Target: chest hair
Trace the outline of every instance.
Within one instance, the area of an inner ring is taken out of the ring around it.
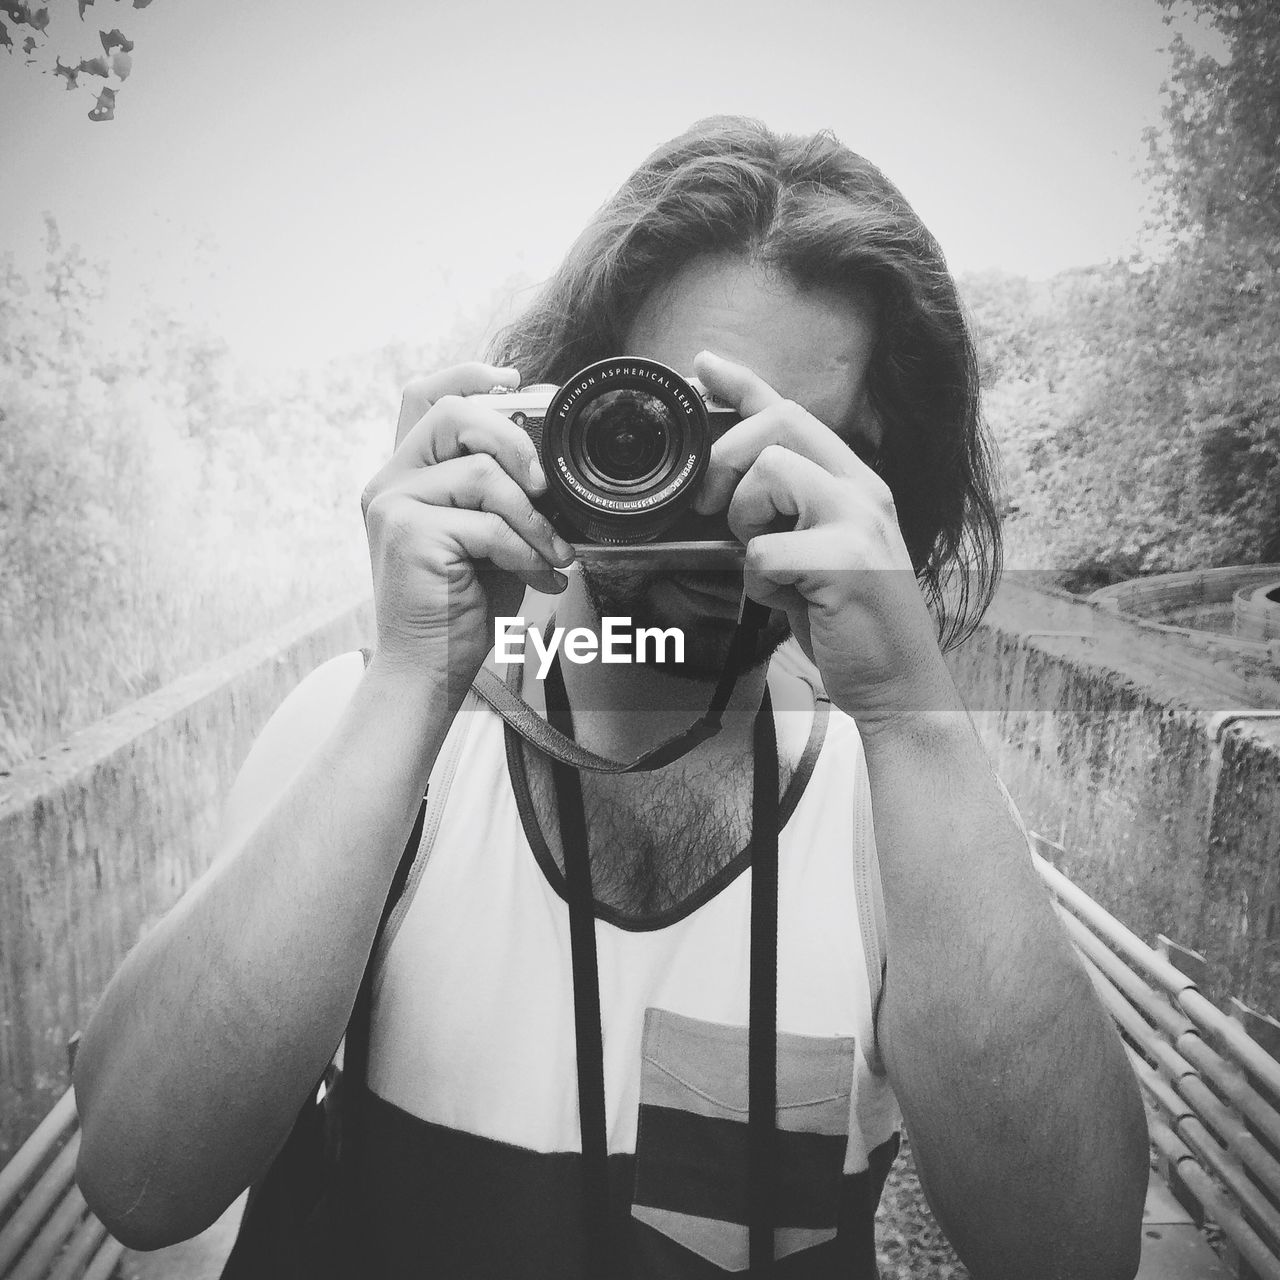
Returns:
[[[748,757],[703,766],[692,774],[672,765],[658,773],[608,777],[584,774],[583,791],[594,897],[627,916],[648,916],[677,907],[695,893],[748,845],[751,832],[752,760]],[[550,766],[542,756],[527,752],[526,763],[531,800],[552,856],[563,873],[564,860]],[[779,789],[784,789],[792,769],[780,762]]]

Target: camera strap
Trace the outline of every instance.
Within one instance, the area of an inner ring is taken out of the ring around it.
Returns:
[[[483,667],[473,682],[474,691],[526,740],[554,759],[583,770],[613,774],[653,770],[670,764],[716,734],[721,728],[722,718],[747,655],[751,653],[757,634],[766,624],[770,610],[744,594],[733,639],[706,712],[686,730],[673,736],[630,762],[616,761],[585,749],[551,723],[538,717],[518,693],[519,664],[510,665],[507,684],[489,669]],[[549,688],[551,681],[550,671],[545,685]]]
[[[749,848],[752,877],[750,916],[748,1067],[748,1183],[747,1190],[749,1277],[758,1280],[773,1274],[776,1189],[776,1072],[778,856],[779,808],[777,743],[771,703],[767,687],[753,725],[752,823]],[[563,852],[569,914],[582,1163],[582,1200],[586,1239],[586,1274],[594,1279],[617,1280],[624,1270],[615,1250],[611,1222],[602,1035],[594,901],[580,772],[575,766],[553,757],[552,772]],[[572,742],[572,715],[557,658],[545,681],[548,719],[557,732]]]

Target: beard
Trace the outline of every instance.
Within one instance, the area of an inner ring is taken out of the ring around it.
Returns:
[[[597,618],[614,617],[630,618],[632,634],[640,628],[680,628],[684,636],[684,658],[680,663],[667,656],[665,646],[660,648],[661,657],[645,663],[658,670],[701,683],[715,684],[724,669],[737,628],[736,617],[689,608],[678,613],[654,598],[654,588],[669,581],[723,598],[741,594],[742,574],[736,570],[709,570],[684,572],[629,570],[600,570],[583,565],[581,571],[586,592]],[[765,625],[752,633],[750,646],[735,665],[735,678],[765,663],[791,633],[786,614],[773,609]]]

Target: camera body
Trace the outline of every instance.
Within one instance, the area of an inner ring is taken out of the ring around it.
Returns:
[[[580,549],[632,549],[644,560],[658,550],[686,546],[693,552],[740,550],[722,519],[709,521],[692,513],[693,499],[706,469],[712,443],[741,416],[708,394],[695,379],[686,379],[658,361],[635,357],[619,357],[590,364],[560,387],[537,385],[512,391],[497,389],[480,398],[528,433],[535,443],[549,485],[536,505],[560,534]],[[677,541],[661,542],[665,534]]]

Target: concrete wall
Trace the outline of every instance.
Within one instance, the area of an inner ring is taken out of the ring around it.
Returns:
[[[1236,995],[1272,1014],[1280,1014],[1280,718],[1280,668],[1248,663],[1165,628],[1127,621],[1091,605],[1030,592],[1008,583],[980,632],[949,661],[996,765],[1030,828],[1063,847],[1054,862],[1150,944],[1160,932],[1206,955],[1210,997]],[[1250,714],[1223,718],[1232,709]]]
[[[352,601],[314,613],[141,700],[0,780],[0,1162],[10,1153],[68,1084],[66,1042],[84,1024],[100,991],[145,927],[163,913],[209,862],[221,801],[258,730],[300,677],[332,655],[364,645],[372,627],[369,606]]]

